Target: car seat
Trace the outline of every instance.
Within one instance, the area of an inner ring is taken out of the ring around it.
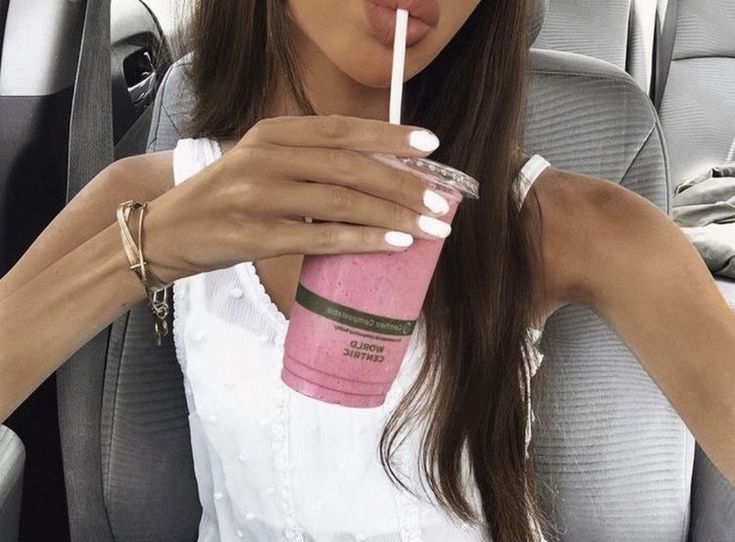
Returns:
[[[14,432],[5,426],[0,425],[0,541],[7,542],[15,542],[18,538],[18,533],[22,492],[23,471],[25,460],[25,450],[23,444]]]
[[[545,24],[534,45],[538,48],[577,53],[607,61],[628,72],[646,92],[649,92],[652,81],[653,53],[655,31],[656,0],[586,0],[582,2],[575,0],[550,0]]]
[[[538,373],[545,381],[536,411],[534,435],[543,505],[561,529],[560,541],[610,540],[680,542],[688,536],[694,440],[673,408],[627,348],[590,309],[574,305],[562,308],[549,318],[541,346],[547,358]],[[82,399],[59,395],[59,408],[78,422],[62,429],[62,439],[80,439],[79,430],[89,445],[65,460],[67,488],[72,540],[129,542],[195,540],[201,512],[193,470],[183,383],[170,334],[159,348],[151,336],[152,319],[143,302],[113,323],[110,343],[93,387],[99,395]],[[632,78],[609,63],[570,53],[532,50],[526,150],[541,153],[557,167],[576,170],[620,183],[668,211],[669,200],[667,162],[658,119],[649,99]],[[195,103],[183,72],[186,56],[168,70],[157,97],[148,148],[150,152],[174,148]],[[535,6],[538,21],[546,6],[540,0]]]
[[[659,113],[670,154],[671,173],[670,182],[672,188],[683,181],[704,172],[711,167],[735,162],[735,32],[735,8],[731,0],[669,0],[660,6],[665,15],[660,18],[666,22],[661,30],[660,43],[672,43],[669,57],[663,54],[659,60],[660,79],[657,83],[660,97]],[[712,541],[735,539],[735,487],[726,480],[697,447],[692,504],[692,522],[693,540]],[[735,281],[719,277],[715,279],[723,295],[735,311]]]
[[[671,182],[675,184],[704,172],[708,168],[728,162],[735,162],[735,6],[731,0],[669,0],[669,11],[676,3],[676,18],[664,32],[675,32],[672,55],[659,112],[670,154]]]

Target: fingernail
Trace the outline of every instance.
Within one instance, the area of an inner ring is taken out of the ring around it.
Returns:
[[[393,246],[400,247],[407,247],[413,245],[414,239],[412,235],[402,232],[394,231],[390,231],[385,234],[385,241],[389,244]]]
[[[409,143],[411,147],[423,152],[430,152],[436,150],[440,144],[438,137],[429,131],[423,130],[413,130],[409,136]]]
[[[430,235],[441,238],[445,238],[451,233],[451,226],[445,222],[425,215],[421,215],[418,220],[418,225],[421,230]]]
[[[438,193],[427,189],[423,195],[423,202],[426,207],[435,214],[444,215],[448,212],[450,207],[448,201]]]

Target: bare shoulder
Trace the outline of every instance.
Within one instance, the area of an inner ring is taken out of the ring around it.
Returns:
[[[535,305],[542,319],[563,305],[574,303],[594,305],[602,294],[601,289],[613,287],[612,282],[603,280],[614,266],[629,267],[659,243],[681,235],[667,215],[643,197],[611,181],[577,172],[550,167],[545,170],[534,183],[522,210],[539,232],[537,272],[534,278]],[[680,242],[670,246],[681,246]]]
[[[111,164],[112,172],[118,182],[122,182],[129,190],[133,190],[147,200],[154,199],[174,186],[173,165],[173,150],[137,155],[121,159]]]

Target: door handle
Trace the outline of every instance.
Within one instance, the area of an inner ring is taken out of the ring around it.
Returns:
[[[155,92],[157,83],[157,73],[149,51],[142,49],[131,55],[125,59],[123,68],[128,87],[127,86],[132,103],[137,106],[144,102]]]
[[[138,83],[128,88],[129,94],[134,105],[138,105],[146,100],[155,91],[157,79],[158,78],[155,69],[152,73],[145,75],[143,79]]]

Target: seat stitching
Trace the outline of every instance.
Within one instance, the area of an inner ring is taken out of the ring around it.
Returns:
[[[154,150],[158,150],[156,145],[158,138],[158,129],[160,126],[161,110],[163,107],[163,102],[164,96],[166,92],[166,86],[171,73],[170,69],[166,74],[159,88],[159,95],[156,99],[158,100],[160,96],[160,101],[158,105],[157,112],[154,107],[154,113],[156,113],[156,117],[155,122],[152,122],[151,127],[155,126],[154,137],[152,141],[149,141],[147,148],[147,152],[149,152],[152,144]]]
[[[165,106],[161,105],[161,109],[168,119],[175,131],[178,136],[181,136],[181,132],[168,111]]]
[[[621,71],[620,75],[625,76],[615,79],[608,74],[602,74],[585,71],[576,71],[572,72],[568,71],[548,69],[531,69],[531,74],[555,75],[579,78],[587,78],[611,83],[633,91],[645,97],[651,108],[654,108],[649,96],[629,74]]]
[[[713,54],[711,55],[694,55],[679,57],[672,59],[672,63],[675,62],[685,60],[710,59],[717,60],[721,59],[730,60],[735,60],[735,55],[731,56],[726,54]]]
[[[626,186],[625,181],[633,165],[638,159],[651,140],[654,133],[657,133],[661,142],[661,146],[663,157],[665,183],[664,181],[665,198],[663,211],[668,215],[670,214],[670,190],[668,157],[666,148],[660,132],[660,125],[655,123],[651,130],[626,170],[620,181],[620,185],[627,189],[632,190]]]
[[[110,482],[111,468],[113,448],[113,439],[116,416],[115,416],[119,393],[119,388],[120,372],[122,364],[122,360],[125,353],[126,339],[131,310],[129,310],[126,315],[123,325],[122,338],[122,342],[120,352],[120,357],[117,364],[117,370],[114,383],[115,387],[113,398],[113,403],[111,408],[110,427],[108,438],[108,459],[105,468],[105,480],[106,484],[103,488],[103,498],[105,498],[106,488],[109,488]],[[108,350],[106,357],[110,355]]]
[[[655,130],[655,126],[653,126],[647,135],[644,139],[641,145],[638,149],[626,170],[621,178],[620,185],[625,187],[625,188],[629,189],[624,183],[632,167],[640,156],[643,150],[646,146],[650,140]]]

